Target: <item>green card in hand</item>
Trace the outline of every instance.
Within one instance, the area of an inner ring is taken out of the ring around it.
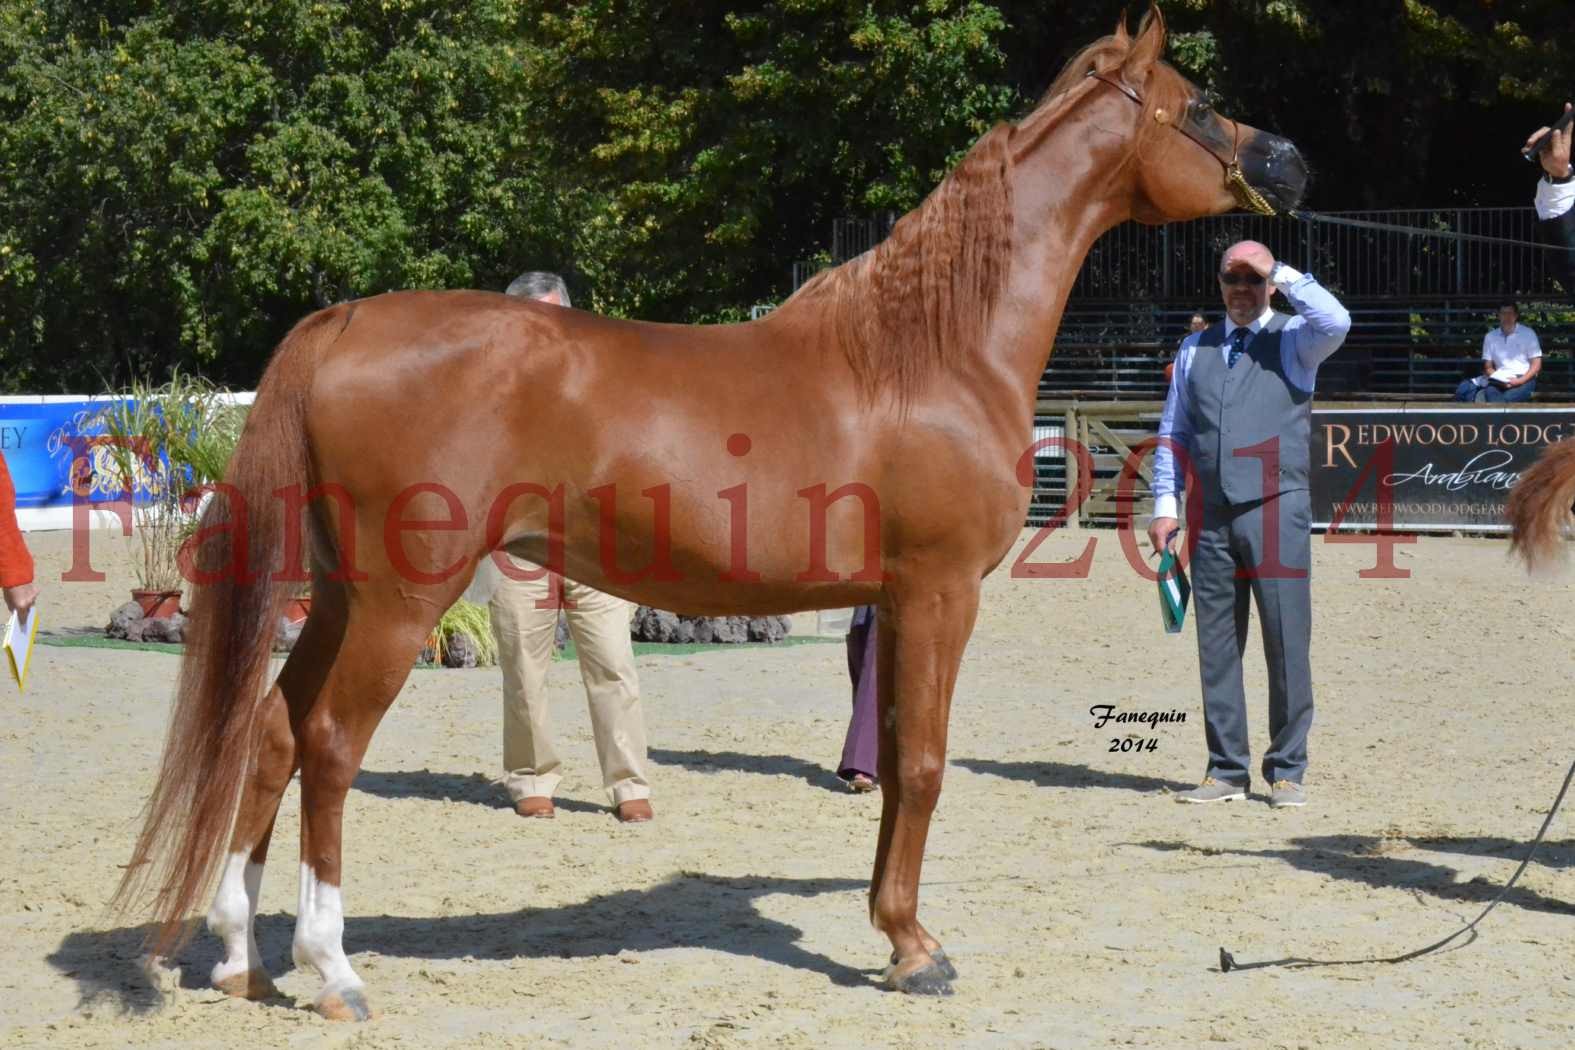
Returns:
[[[1159,598],[1162,620],[1166,633],[1179,633],[1182,629],[1190,594],[1190,586],[1183,568],[1172,551],[1166,550],[1162,556],[1157,570]]]

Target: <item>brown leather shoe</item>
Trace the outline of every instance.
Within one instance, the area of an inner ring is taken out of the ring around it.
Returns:
[[[514,808],[516,813],[521,817],[551,819],[555,817],[555,809],[551,798],[544,796],[529,796],[516,801]]]
[[[648,799],[631,799],[617,804],[615,812],[619,821],[625,823],[637,823],[651,821],[654,817],[654,811]]]

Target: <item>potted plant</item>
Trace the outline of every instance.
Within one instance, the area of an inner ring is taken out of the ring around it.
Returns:
[[[489,608],[459,598],[441,617],[428,642],[432,663],[450,667],[488,666],[497,662],[496,643],[492,633]]]
[[[103,439],[95,451],[94,466],[104,486],[132,501],[132,531],[136,538],[134,599],[147,617],[168,617],[178,610],[181,594],[179,552],[195,527],[195,498],[202,486],[221,480],[244,423],[245,407],[206,380],[177,372],[161,387],[144,381],[134,383],[93,418]]]
[[[168,396],[179,398],[181,407],[170,412],[170,417],[179,419],[180,425],[169,428],[168,449],[173,485],[179,489],[183,518],[179,549],[194,535],[200,524],[201,510],[209,487],[224,480],[244,427],[249,406],[237,402],[233,393],[215,387],[205,380],[183,377],[177,372]],[[304,619],[310,598],[299,598],[302,608],[298,616],[294,612],[294,602],[285,614],[293,623]]]

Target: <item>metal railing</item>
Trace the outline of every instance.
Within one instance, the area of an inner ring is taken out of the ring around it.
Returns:
[[[1329,217],[1388,224],[1407,230],[1375,230],[1334,225],[1307,217],[1265,217],[1238,213],[1153,228],[1129,222],[1108,232],[1093,245],[1071,292],[1070,301],[1214,303],[1219,298],[1214,278],[1221,251],[1241,238],[1262,241],[1293,266],[1318,274],[1320,281],[1343,297],[1361,299],[1470,298],[1559,296],[1551,252],[1538,246],[1536,213],[1528,207],[1397,209],[1328,213]],[[838,264],[874,247],[888,234],[897,217],[891,213],[874,219],[835,219],[832,231],[832,258]],[[1517,246],[1450,239],[1450,234],[1525,242]]]
[[[1219,298],[1214,278],[1220,255],[1228,245],[1243,238],[1262,241],[1292,266],[1315,273],[1326,286],[1347,298],[1394,299],[1557,295],[1552,252],[1537,245],[1536,213],[1529,207],[1509,208],[1403,209],[1330,213],[1330,217],[1386,224],[1407,229],[1378,230],[1337,225],[1315,219],[1234,214],[1160,227],[1125,224],[1103,235],[1090,251],[1071,294],[1072,300],[1194,299],[1207,304]],[[1450,234],[1523,242],[1515,245],[1456,240]]]
[[[888,212],[871,219],[853,219],[847,218],[833,220],[831,253],[835,263],[839,264],[856,257],[874,247],[886,238],[900,216],[897,212]]]
[[[1362,299],[1340,296],[1353,317],[1353,328],[1346,344],[1377,348],[1407,348],[1422,352],[1443,348],[1480,347],[1484,334],[1496,325],[1497,297],[1448,299],[1416,298],[1402,301]],[[1064,312],[1056,340],[1057,350],[1112,347],[1174,349],[1185,333],[1192,310],[1180,307],[1177,300],[1167,304],[1144,299],[1125,301],[1072,301]],[[1521,320],[1537,332],[1545,351],[1575,345],[1575,310],[1563,303],[1521,298]],[[1222,312],[1217,290],[1212,300],[1194,299],[1209,319],[1217,319]]]
[[[814,261],[800,261],[792,263],[792,288],[795,292],[806,283],[817,273],[826,267],[821,263]]]
[[[1320,386],[1353,397],[1447,397],[1462,375],[1474,372],[1483,334],[1493,325],[1497,301],[1510,295],[1522,301],[1522,319],[1538,331],[1547,358],[1537,396],[1544,399],[1575,398],[1575,312],[1557,284],[1552,252],[1539,247],[1535,210],[1528,208],[1401,209],[1332,213],[1328,216],[1409,228],[1378,230],[1327,223],[1318,219],[1233,214],[1156,228],[1127,223],[1105,234],[1092,248],[1073,287],[1040,388],[1043,395],[1124,399],[1163,396],[1163,369],[1195,308],[1214,318],[1220,311],[1216,274],[1219,255],[1230,243],[1246,238],[1263,241],[1293,266],[1315,273],[1352,311],[1354,326],[1345,349],[1320,372]],[[841,263],[875,246],[889,233],[896,215],[833,222],[832,261]],[[1433,234],[1456,234],[1523,242],[1512,245],[1455,240]],[[795,289],[819,267],[803,263],[794,265]]]
[[[1448,400],[1462,379],[1481,374],[1480,354],[1461,348],[1442,348],[1425,352],[1377,347],[1349,345],[1323,363],[1317,375],[1319,398]],[[1170,351],[1140,351],[1125,347],[1057,349],[1038,385],[1039,397],[1099,401],[1163,400],[1169,387],[1163,370]],[[1536,400],[1544,402],[1575,401],[1575,360],[1563,352],[1545,355],[1535,394]]]

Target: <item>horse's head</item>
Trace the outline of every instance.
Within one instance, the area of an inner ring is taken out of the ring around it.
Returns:
[[[1294,145],[1287,140],[1217,114],[1199,90],[1161,59],[1167,38],[1163,17],[1156,6],[1145,18],[1136,37],[1130,37],[1122,23],[1114,35],[1090,47],[1063,72],[1050,94],[1072,91],[1079,81],[1094,81],[1087,89],[1088,102],[1135,123],[1128,166],[1132,174],[1130,215],[1139,222],[1156,223],[1185,220],[1241,208],[1266,214],[1293,209],[1300,203],[1308,180],[1308,168]]]

